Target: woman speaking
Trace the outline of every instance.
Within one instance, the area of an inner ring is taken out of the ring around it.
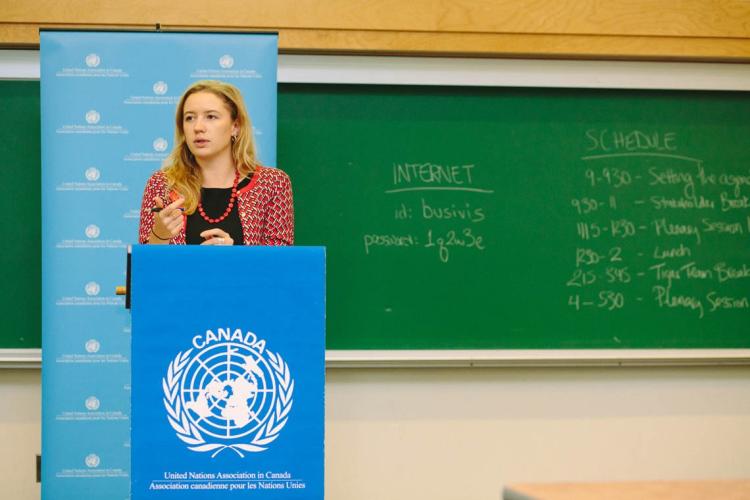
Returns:
[[[291,184],[287,175],[278,169],[263,167],[257,163],[251,123],[240,92],[235,86],[219,81],[206,80],[196,82],[188,88],[178,103],[176,115],[175,146],[162,169],[151,176],[146,184],[140,213],[139,242],[143,244],[265,245],[292,245],[294,237],[294,220]]]

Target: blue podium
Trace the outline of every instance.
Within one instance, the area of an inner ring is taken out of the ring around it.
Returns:
[[[131,278],[132,346],[131,500],[162,498],[191,498],[324,499],[325,277],[325,251],[318,247],[245,247],[147,246],[133,247]]]

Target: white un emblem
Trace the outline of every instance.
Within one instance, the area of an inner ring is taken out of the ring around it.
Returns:
[[[100,464],[100,457],[97,455],[92,453],[92,454],[87,455],[85,458],[85,463],[87,467],[91,468],[95,468],[99,466]]]
[[[99,341],[95,339],[89,339],[85,344],[85,348],[87,352],[92,354],[97,353],[100,349],[101,346]]]
[[[153,141],[152,145],[155,151],[160,152],[165,152],[168,147],[168,142],[166,139],[159,137]]]
[[[162,81],[157,81],[159,82],[154,83],[153,88],[152,86],[153,92],[157,95],[165,95],[168,90],[168,86],[166,82]]]
[[[93,125],[98,123],[100,121],[101,117],[100,113],[99,113],[95,110],[91,110],[86,113],[85,118],[86,122]]]
[[[229,69],[233,67],[234,63],[234,58],[230,55],[227,54],[220,57],[219,61],[219,65],[223,68],[225,69]]]
[[[100,285],[97,283],[92,281],[92,282],[87,283],[85,286],[85,291],[88,296],[96,296],[99,294],[100,290]]]
[[[94,396],[89,396],[85,401],[85,406],[88,410],[93,411],[98,410],[100,406],[100,402],[99,399]]]
[[[100,228],[94,224],[90,224],[92,225],[88,225],[85,229],[85,232],[86,236],[90,239],[97,238],[100,234]]]
[[[177,355],[169,365],[166,376],[162,381],[167,418],[178,438],[188,445],[189,450],[200,452],[213,452],[212,458],[225,449],[231,449],[244,458],[243,452],[262,452],[276,439],[287,422],[293,401],[294,382],[291,378],[288,367],[280,355],[265,350],[265,340],[258,340],[254,333],[220,328],[215,333],[210,330],[193,338],[193,348]]]
[[[91,182],[96,181],[100,178],[100,170],[95,167],[91,167],[87,169],[86,170],[84,174],[86,179]]]
[[[99,56],[95,53],[91,53],[86,56],[85,61],[86,65],[91,68],[93,68],[98,67],[101,61]]]

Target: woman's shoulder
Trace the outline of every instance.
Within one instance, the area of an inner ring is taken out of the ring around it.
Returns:
[[[274,179],[289,179],[288,174],[279,168],[259,165],[256,166],[256,171],[261,178]]]
[[[279,168],[269,167],[258,165],[255,172],[258,177],[258,182],[267,185],[290,185],[290,180],[288,174]]]
[[[146,191],[156,191],[161,192],[166,191],[169,184],[167,177],[162,170],[158,170],[151,175],[146,182]]]
[[[167,183],[167,179],[166,175],[163,170],[158,170],[154,172],[153,172],[149,178],[148,181],[150,183],[157,183],[161,184],[162,183],[166,184]]]
[[[145,192],[160,196],[164,195],[168,188],[168,181],[166,176],[163,171],[159,170],[151,174],[151,175],[147,181],[145,187]]]
[[[165,174],[162,170],[157,170],[151,174],[147,181],[146,186],[152,188],[162,187],[166,187],[168,183],[167,178]]]

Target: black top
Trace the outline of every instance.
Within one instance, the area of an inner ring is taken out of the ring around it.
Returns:
[[[228,216],[219,223],[211,224],[204,219],[197,210],[187,217],[186,234],[186,244],[201,244],[205,240],[199,235],[203,231],[217,227],[227,232],[234,241],[234,245],[243,245],[243,234],[241,222],[239,216],[237,199]],[[208,218],[219,218],[227,208],[231,194],[231,188],[201,188],[201,204]],[[252,176],[242,180],[238,185],[238,191],[248,185],[252,178]]]

